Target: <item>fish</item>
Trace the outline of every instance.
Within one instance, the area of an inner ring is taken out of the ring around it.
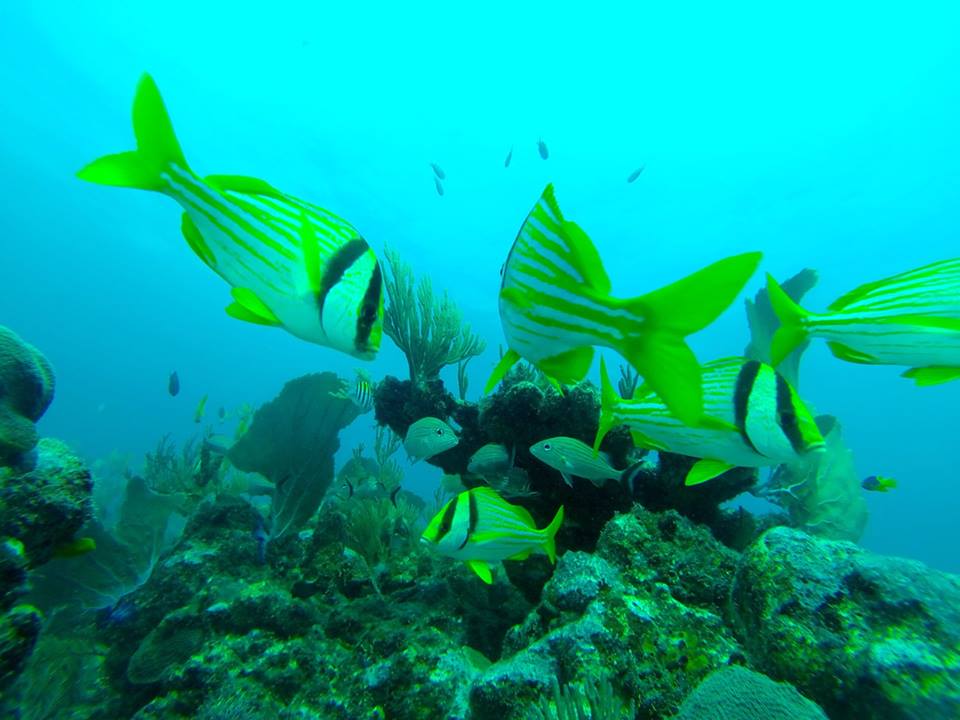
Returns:
[[[549,151],[547,145],[542,139],[538,139],[538,151],[540,156],[543,160],[547,160],[549,157]]]
[[[437,179],[444,180],[446,176],[442,168],[438,164],[430,162],[430,165]]]
[[[477,474],[506,472],[512,464],[512,457],[504,445],[492,443],[483,446],[470,457],[468,464],[468,471]]]
[[[401,486],[397,486],[390,494],[390,500],[395,509],[398,507],[397,502],[397,498],[401,490]]]
[[[627,177],[626,181],[628,184],[634,182],[642,173],[645,169],[645,165],[642,165],[636,169]]]
[[[372,384],[368,378],[363,374],[358,373],[355,383],[352,399],[354,403],[360,410],[363,415],[373,409],[374,405],[374,389]]]
[[[695,427],[678,419],[646,384],[638,388],[632,400],[623,399],[609,378],[604,361],[601,357],[601,417],[593,449],[598,449],[603,438],[614,426],[628,425],[635,444],[641,447],[699,458],[685,478],[685,485],[696,485],[707,481],[735,467],[771,467],[777,465],[798,463],[825,451],[825,441],[809,409],[788,382],[768,364],[739,357],[718,359],[705,365],[703,381],[705,414]]]
[[[781,323],[771,342],[771,360],[777,366],[796,348],[810,338],[823,338],[834,356],[848,362],[861,364],[907,366],[901,376],[913,379],[918,386],[936,385],[960,378],[960,257],[933,263],[880,280],[863,284],[834,301],[824,313],[809,312],[792,300],[772,276],[767,275],[767,289],[773,309]]]
[[[408,430],[403,443],[409,458],[415,462],[421,459],[427,459],[456,446],[459,440],[452,427],[442,420],[434,417],[425,417],[411,424]]]
[[[169,196],[183,208],[181,229],[187,243],[199,259],[231,286],[232,302],[225,308],[228,316],[249,323],[280,328],[301,339],[367,360],[375,358],[381,344],[383,317],[383,277],[378,259],[366,241],[350,223],[326,209],[284,193],[260,179],[233,175],[213,175],[202,178],[188,166],[157,85],[147,73],[139,81],[133,106],[133,123],[138,149],[102,157],[82,168],[76,175],[83,180],[97,184],[154,191]]]
[[[349,480],[345,480],[345,484],[348,492],[346,500],[352,498],[355,492],[353,484]]]
[[[444,188],[442,183],[439,178],[436,177],[434,178],[436,190],[439,196],[444,196]]]
[[[863,480],[861,484],[862,488],[869,491],[882,492],[887,492],[897,487],[897,481],[892,478],[881,476],[871,475]]]
[[[603,453],[597,453],[588,445],[574,438],[559,436],[537,442],[528,449],[532,455],[545,464],[558,471],[568,486],[573,486],[572,476],[581,477],[589,480],[599,488],[609,479],[620,479],[621,471],[615,469],[610,465],[608,457]]]
[[[180,382],[178,373],[175,371],[170,374],[168,381],[168,392],[171,397],[175,397],[179,394],[180,388]]]
[[[218,410],[218,417],[221,421],[225,420],[226,416],[226,411],[224,406],[220,406]]]
[[[504,168],[509,168],[509,167],[511,163],[513,151],[513,148],[511,147],[504,161]]]
[[[54,558],[65,559],[76,558],[96,550],[96,543],[94,539],[90,537],[81,537],[58,545],[54,548],[52,554]]]
[[[729,306],[756,269],[762,254],[756,251],[723,259],[681,280],[639,297],[624,299],[611,296],[611,285],[597,250],[581,227],[564,218],[555,199],[553,185],[548,185],[520,229],[501,272],[499,312],[508,348],[485,385],[488,394],[516,362],[523,358],[554,381],[570,385],[583,380],[592,364],[595,345],[613,348],[628,361],[680,419],[689,424],[696,423],[702,412],[701,367],[683,338],[709,325]]]
[[[206,404],[209,396],[205,394],[200,400],[195,410],[194,417],[194,422],[197,424],[201,423],[205,415]]]
[[[431,545],[441,554],[464,562],[487,584],[492,584],[492,566],[505,559],[521,560],[536,552],[546,554],[552,564],[556,561],[555,536],[563,521],[564,509],[562,505],[547,527],[538,530],[530,513],[523,507],[506,502],[493,490],[483,486],[459,493],[434,516],[421,536],[421,542]]]

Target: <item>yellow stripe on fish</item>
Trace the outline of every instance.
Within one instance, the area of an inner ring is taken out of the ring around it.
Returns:
[[[138,85],[133,111],[137,150],[102,157],[82,169],[77,176],[94,183],[156,191],[172,197],[185,210],[181,228],[188,244],[201,260],[231,285],[234,302],[227,309],[228,314],[243,321],[281,327],[297,337],[369,360],[378,352],[382,336],[383,294],[381,269],[373,251],[352,225],[326,209],[285,194],[258,178],[229,175],[197,176],[186,162],[159,92],[150,75],[144,75]]]

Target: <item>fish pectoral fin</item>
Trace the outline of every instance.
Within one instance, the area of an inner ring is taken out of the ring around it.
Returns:
[[[739,433],[740,431],[736,425],[716,417],[703,415],[700,419],[697,424],[698,427],[709,430],[723,431]]]
[[[187,213],[183,213],[181,224],[181,230],[184,237],[192,251],[209,267],[215,270],[217,265],[216,258],[193,221]]]
[[[571,384],[581,381],[589,372],[594,356],[594,347],[588,346],[577,348],[537,362],[537,367],[550,378],[554,378],[562,383]]]
[[[233,288],[231,293],[235,301],[226,308],[227,315],[242,321],[261,325],[277,327],[283,325],[273,313],[259,298],[254,292],[246,288]]]
[[[485,584],[492,584],[493,580],[490,566],[485,562],[478,560],[473,560],[466,563],[471,570],[476,573]]]
[[[560,471],[561,476],[564,481],[569,487],[573,488],[573,482],[572,477],[569,473],[564,471]]]
[[[282,200],[287,198],[281,192],[265,181],[253,177],[238,175],[210,175],[203,179],[207,184],[218,190],[251,195],[260,195]]]
[[[584,279],[586,285],[601,294],[609,294],[611,290],[611,283],[602,263],[600,256],[595,246],[588,236],[577,223],[565,219],[562,224],[562,228],[573,256],[574,266]]]
[[[631,430],[630,432],[633,443],[637,447],[660,451],[665,451],[668,449],[662,444],[653,440],[639,431],[635,430]]]
[[[532,550],[527,549],[507,558],[508,560],[521,561],[526,560],[532,554]]]
[[[837,358],[849,362],[859,364],[877,364],[877,359],[868,354],[856,350],[842,343],[834,341],[828,341],[827,344],[831,353]]]
[[[960,368],[954,367],[942,367],[912,368],[902,373],[902,377],[913,378],[917,386],[924,387],[936,385],[948,382],[960,378]]]
[[[495,367],[490,376],[484,389],[484,394],[489,394],[503,378],[506,374],[521,358],[517,352],[509,348]]]
[[[718,460],[708,459],[701,459],[695,463],[687,475],[685,481],[685,485],[690,486],[700,484],[714,478],[735,467],[733,464]]]

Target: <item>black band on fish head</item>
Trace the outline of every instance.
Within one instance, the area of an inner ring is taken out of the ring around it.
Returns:
[[[735,423],[745,443],[755,452],[761,454],[749,437],[746,427],[750,396],[762,363],[755,361],[747,361],[741,368],[736,380],[734,392],[734,411]]]
[[[323,320],[323,313],[325,302],[332,288],[339,282],[350,267],[370,249],[364,238],[353,238],[338,249],[325,268],[320,281],[320,286],[316,293],[316,301],[322,328]]]

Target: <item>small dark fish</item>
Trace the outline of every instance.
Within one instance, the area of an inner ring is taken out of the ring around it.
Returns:
[[[266,550],[269,540],[269,536],[267,532],[262,518],[258,516],[256,526],[252,533],[252,535],[257,545],[257,560],[260,565],[264,564],[266,560]]]
[[[513,149],[511,146],[511,148],[506,156],[504,163],[504,168],[508,168],[510,165],[512,158]]]
[[[347,487],[348,491],[347,499],[351,499],[354,494],[354,488],[352,484],[349,480],[345,480],[345,483]]]
[[[434,177],[437,194],[443,197],[444,193],[444,187],[439,177]]]
[[[435,163],[430,162],[430,164],[436,176],[439,180],[444,180],[446,176],[445,177],[445,173],[441,167]]]
[[[541,138],[538,142],[538,150],[541,158],[545,160],[549,159],[549,151],[547,146]]]
[[[632,172],[627,178],[627,183],[632,183],[641,175],[645,168],[645,165],[641,165],[641,166]]]
[[[171,397],[177,396],[180,390],[180,383],[178,373],[175,371],[170,374],[168,384],[168,392]]]
[[[221,421],[225,419],[226,415],[226,411],[224,407],[222,406],[221,405],[218,411],[218,416]]]
[[[893,478],[871,475],[863,480],[861,485],[865,490],[877,492],[887,492],[897,487],[897,481]]]
[[[390,493],[390,498],[391,502],[396,509],[397,506],[397,497],[401,489],[399,485]]]

